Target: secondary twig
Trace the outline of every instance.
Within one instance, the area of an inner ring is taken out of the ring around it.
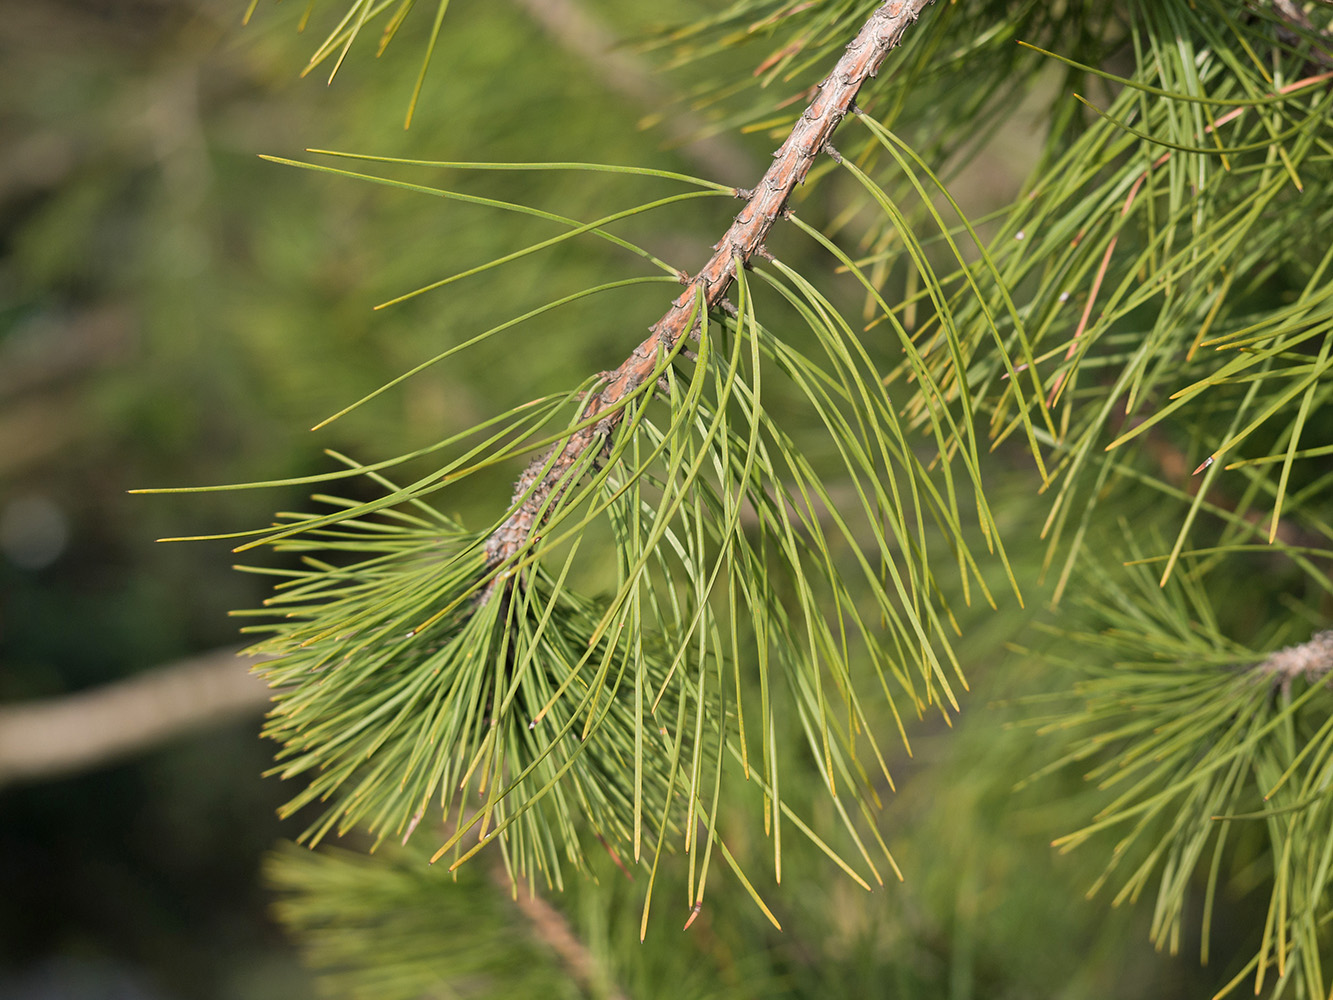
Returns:
[[[1314,24],[1302,8],[1292,0],[1272,0],[1272,8],[1282,20],[1295,26],[1295,30],[1279,28],[1279,38],[1288,45],[1296,45],[1304,38],[1310,39],[1317,36],[1325,45],[1329,37],[1328,32],[1322,30]],[[1312,56],[1312,62],[1325,67],[1333,64],[1333,57],[1325,47],[1316,48]]]
[[[774,161],[723,238],[715,246],[715,254],[689,283],[660,320],[650,328],[652,332],[615,371],[605,374],[600,390],[590,394],[581,417],[588,424],[529,465],[516,484],[511,515],[492,533],[485,546],[489,564],[496,568],[511,559],[531,537],[539,516],[560,483],[591,447],[603,447],[623,417],[624,408],[617,405],[650,378],[660,358],[668,354],[691,330],[691,322],[706,323],[708,317],[698,314],[700,299],[705,310],[719,306],[740,267],[763,246],[766,235],[785,210],[790,193],[804,180],[817,156],[824,150],[866,79],[875,75],[886,56],[931,0],[890,0],[877,8],[851,43],[775,155]]]
[[[152,670],[84,692],[54,698],[0,706],[0,786],[14,781],[45,779],[104,765],[206,725],[260,714],[271,696],[268,687],[246,669],[255,659],[240,659],[237,648],[227,648]]]
[[[565,917],[549,903],[530,892],[522,882],[511,878],[502,865],[496,864],[491,867],[491,876],[495,885],[509,894],[520,912],[530,925],[534,936],[552,950],[572,979],[591,996],[599,996],[609,1000],[626,1000],[625,995],[609,979],[607,971],[573,930]]]
[[[1333,629],[1316,633],[1305,643],[1285,648],[1270,655],[1262,665],[1262,669],[1273,677],[1274,682],[1284,688],[1288,688],[1296,678],[1302,676],[1311,683],[1321,679],[1333,670]]]

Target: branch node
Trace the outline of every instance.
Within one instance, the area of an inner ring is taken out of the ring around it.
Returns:
[[[1285,648],[1270,655],[1261,665],[1261,669],[1271,677],[1274,683],[1286,694],[1295,678],[1302,676],[1310,683],[1317,682],[1333,671],[1333,629],[1315,633],[1306,643]]]

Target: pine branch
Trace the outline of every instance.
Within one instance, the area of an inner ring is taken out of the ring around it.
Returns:
[[[530,539],[540,518],[561,483],[591,447],[604,448],[626,411],[620,404],[645,383],[662,357],[669,355],[704,319],[706,311],[720,306],[740,266],[745,266],[755,254],[764,254],[764,239],[785,211],[789,196],[804,180],[819,154],[827,150],[836,157],[829,140],[846,114],[854,109],[854,99],[865,80],[875,75],[883,61],[930,0],[890,0],[875,10],[829,75],[819,84],[816,98],[803,113],[729,230],[716,245],[713,257],[691,280],[645,339],[617,369],[602,376],[603,389],[591,395],[582,412],[582,426],[551,451],[534,460],[517,480],[513,498],[514,511],[489,537],[484,548],[492,569],[510,562]],[[498,575],[495,582],[511,579],[512,567]],[[495,591],[494,581],[486,596]]]
[[[1289,689],[1294,680],[1301,676],[1313,684],[1333,670],[1333,629],[1315,633],[1306,643],[1287,647],[1272,654],[1262,665],[1262,670],[1270,675],[1285,689]]]
[[[121,681],[69,695],[0,707],[0,786],[13,782],[53,778],[102,766],[213,723],[259,714],[272,696],[267,686],[247,670],[239,649],[226,648],[150,670]]]
[[[625,994],[612,983],[587,944],[581,940],[562,913],[535,893],[531,886],[514,879],[502,864],[492,864],[490,872],[492,883],[506,896],[510,898],[529,925],[534,937],[550,949],[572,980],[580,985],[589,996],[601,997],[605,1000],[627,1000]]]
[[[1298,44],[1303,37],[1319,39],[1322,45],[1312,53],[1312,61],[1326,67],[1333,64],[1333,55],[1327,50],[1328,34],[1321,31],[1311,20],[1304,10],[1292,0],[1272,0],[1272,8],[1280,19],[1295,26],[1295,30],[1289,29],[1281,30],[1279,36],[1289,44]]]

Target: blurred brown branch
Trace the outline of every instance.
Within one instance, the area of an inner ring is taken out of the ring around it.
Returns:
[[[1283,21],[1295,26],[1295,30],[1290,29],[1280,30],[1278,35],[1288,44],[1298,44],[1302,36],[1318,38],[1325,42],[1329,40],[1329,33],[1315,25],[1305,11],[1293,0],[1272,0],[1273,9]],[[1317,64],[1325,67],[1333,65],[1333,55],[1322,45],[1321,50],[1314,53],[1313,61]]]
[[[46,779],[102,766],[200,728],[260,714],[270,698],[267,686],[248,671],[255,658],[242,656],[239,648],[229,647],[143,672],[131,678],[67,696],[0,706],[0,786],[18,781]]]
[[[678,108],[669,112],[663,111],[673,100],[665,80],[641,60],[618,48],[617,40],[610,30],[576,0],[514,0],[555,42],[584,61],[609,88],[652,112],[662,112],[661,126],[683,155],[703,169],[711,179],[727,183],[752,177],[755,158],[745,148],[725,137],[707,134],[707,123],[691,112]]]
[[[571,978],[591,996],[612,1000],[626,1000],[625,994],[609,980],[609,972],[574,931],[565,916],[549,903],[534,894],[524,882],[512,880],[508,871],[500,863],[491,867],[492,880],[497,888],[509,895],[524,918],[528,921],[534,936],[553,951]]]

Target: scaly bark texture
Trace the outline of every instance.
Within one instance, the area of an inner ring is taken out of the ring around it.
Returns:
[[[791,192],[803,182],[817,156],[825,151],[835,130],[850,109],[863,82],[876,74],[882,62],[930,0],[889,0],[875,10],[827,77],[819,84],[818,93],[774,156],[774,161],[725,235],[714,247],[716,253],[690,281],[662,318],[650,328],[651,333],[617,369],[604,375],[600,389],[589,397],[581,417],[585,421],[605,412],[604,417],[577,431],[528,466],[515,485],[513,513],[487,538],[488,564],[494,568],[514,556],[531,537],[541,512],[562,480],[590,448],[602,449],[626,411],[616,406],[651,377],[657,362],[692,331],[691,319],[705,321],[695,306],[701,296],[706,310],[719,305],[741,266],[760,250],[769,231],[784,212]]]
[[[1262,666],[1276,681],[1288,687],[1298,677],[1303,676],[1311,683],[1316,683],[1333,670],[1333,630],[1326,630],[1314,634],[1307,643],[1285,648],[1270,655]]]

